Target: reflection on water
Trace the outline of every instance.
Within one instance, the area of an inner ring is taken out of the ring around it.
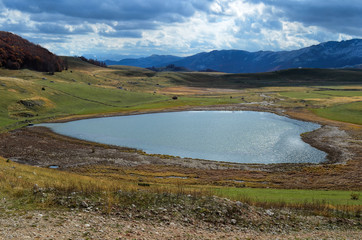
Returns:
[[[306,162],[317,163],[325,160],[325,153],[312,147],[301,140],[300,134],[320,128],[318,124],[300,121],[264,112],[242,111],[187,111],[181,112],[159,113],[80,120],[66,123],[40,124],[50,128],[55,132],[76,138],[108,144],[137,148],[149,153],[165,154],[184,157],[244,163],[299,163]]]

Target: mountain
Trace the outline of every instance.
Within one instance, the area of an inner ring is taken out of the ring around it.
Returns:
[[[154,55],[148,58],[132,59],[123,60],[117,63],[127,65],[144,67],[161,66],[172,64],[179,67],[183,67],[195,71],[202,71],[206,69],[230,73],[247,73],[266,72],[292,68],[341,68],[362,66],[362,39],[354,39],[352,40],[338,42],[332,41],[319,44],[297,50],[289,51],[280,51],[276,52],[270,51],[265,51],[251,52],[239,50],[224,50],[199,53],[188,57],[180,58],[177,60],[172,60],[175,56],[162,56]]]
[[[29,41],[9,32],[0,31],[0,67],[3,67],[11,69],[16,69],[27,68],[38,71],[50,72],[61,71],[65,68],[65,65],[61,58],[48,51],[48,50],[38,45],[36,45],[30,42]]]
[[[129,58],[118,61],[107,60],[104,62],[108,65],[118,65],[133,66],[146,68],[149,67],[162,67],[170,64],[168,64],[168,63],[180,60],[183,58],[179,57],[170,55],[150,55],[152,56],[134,59]]]
[[[132,55],[125,55],[114,53],[110,53],[104,52],[106,53],[96,53],[98,54],[92,53],[86,53],[81,55],[85,57],[88,59],[96,59],[100,61],[104,61],[107,60],[111,61],[116,62],[122,59],[131,59],[145,57],[148,55],[138,55],[140,54]]]

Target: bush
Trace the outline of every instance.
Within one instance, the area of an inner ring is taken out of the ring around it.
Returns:
[[[351,200],[358,200],[359,198],[359,194],[357,193],[351,193],[350,197],[351,195]]]

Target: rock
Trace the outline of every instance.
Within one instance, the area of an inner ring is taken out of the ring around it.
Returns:
[[[82,201],[81,204],[82,207],[87,208],[90,206],[84,201]]]
[[[167,212],[167,209],[165,208],[160,207],[159,210],[163,212]]]
[[[39,187],[38,184],[34,184],[33,188],[33,192],[36,193],[39,191]]]
[[[235,219],[231,219],[231,223],[234,225],[235,225],[237,221]]]
[[[268,210],[267,208],[266,213],[268,216],[273,216],[274,214],[274,212],[269,209]]]

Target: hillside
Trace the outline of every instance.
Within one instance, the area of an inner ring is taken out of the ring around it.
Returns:
[[[229,73],[248,73],[267,72],[292,68],[344,68],[357,66],[362,63],[362,39],[354,39],[352,40],[337,42],[333,41],[327,42],[293,51],[278,51],[280,52],[265,51],[251,52],[239,50],[224,50],[199,53],[191,56],[182,58],[178,60],[161,61],[161,59],[166,60],[171,57],[159,56],[155,56],[147,58],[133,59],[124,60],[117,62],[106,62],[111,65],[120,64],[143,67],[148,67],[173,64],[179,67],[184,67],[191,70],[198,71],[209,69]]]
[[[62,71],[65,67],[65,65],[61,58],[60,58],[41,46],[33,44],[27,40],[9,32],[0,31],[0,67],[4,67],[10,69],[21,69],[26,68],[38,71],[47,72],[57,72]]]

